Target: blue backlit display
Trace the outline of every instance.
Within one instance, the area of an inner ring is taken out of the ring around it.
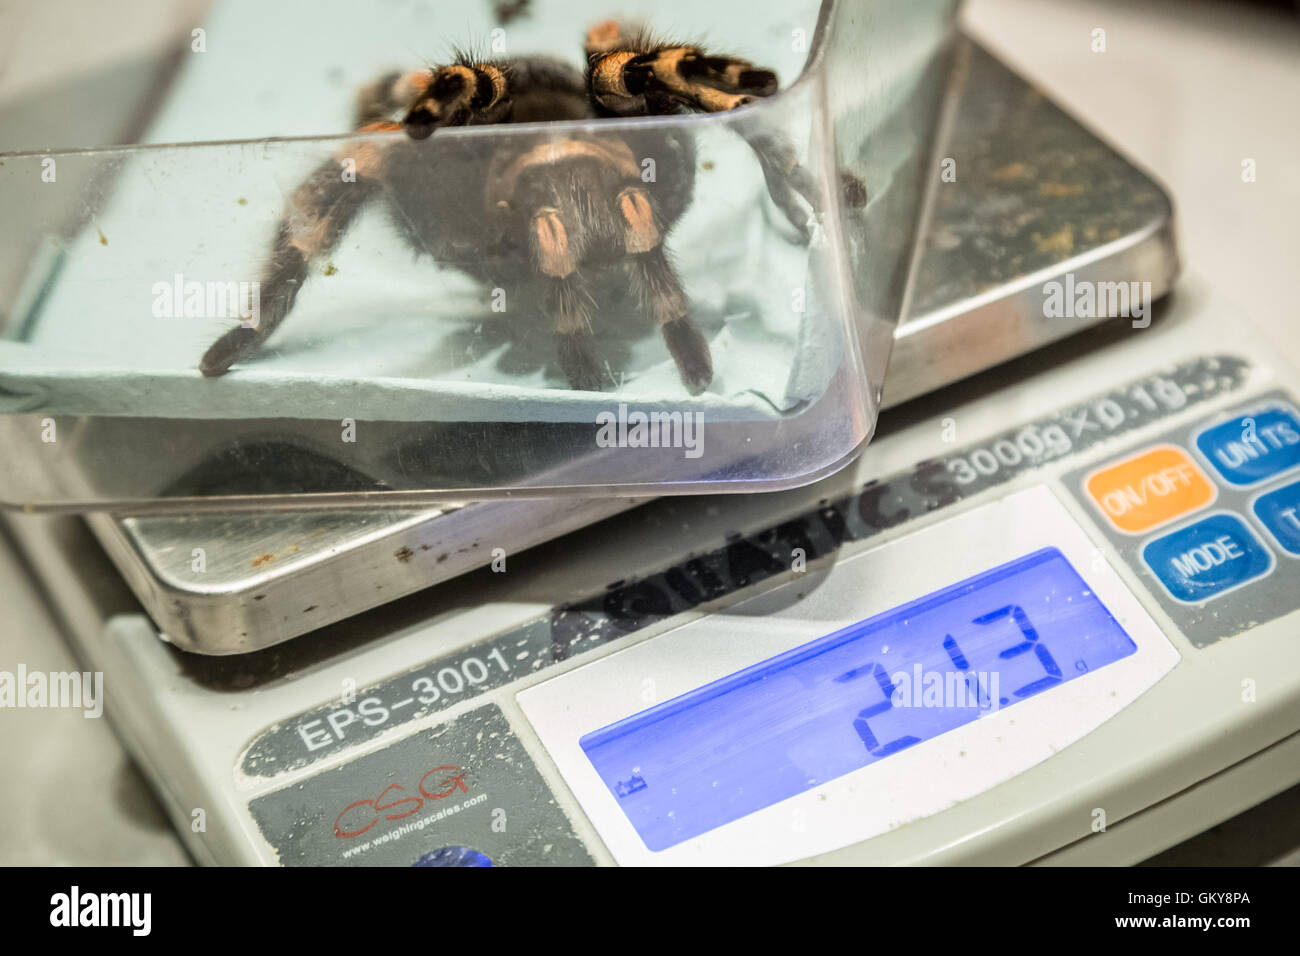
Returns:
[[[1134,653],[1137,647],[1058,549],[1046,548],[811,642],[584,736],[579,744],[650,851],[662,850],[954,729],[981,716],[1051,689]]]

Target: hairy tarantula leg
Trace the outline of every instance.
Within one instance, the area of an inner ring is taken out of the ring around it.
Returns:
[[[622,190],[617,197],[617,205],[624,222],[624,244],[629,256],[627,267],[633,291],[645,312],[653,316],[659,324],[666,344],[678,369],[680,378],[692,394],[698,394],[711,384],[713,373],[709,344],[688,317],[687,298],[661,244],[661,236],[649,198],[644,189],[632,185]]]
[[[362,87],[358,92],[355,103],[356,118],[355,125],[359,127],[372,123],[391,120],[400,111],[408,109],[415,99],[426,91],[433,75],[429,70],[403,72],[393,71]]]
[[[545,303],[545,309],[554,322],[559,364],[573,390],[600,391],[602,387],[602,374],[598,363],[595,339],[589,324],[590,293],[578,277],[549,280]]]
[[[506,66],[487,62],[475,63],[463,57],[457,63],[429,71],[420,78],[409,80],[419,87],[406,112],[401,124],[413,139],[425,139],[438,128],[500,122],[508,118],[512,107],[509,78]]]
[[[695,46],[656,42],[642,34],[627,35],[616,21],[606,21],[593,27],[587,34],[586,47],[589,62],[588,79],[590,94],[598,107],[617,116],[658,115],[689,109],[710,112],[729,110],[777,92],[776,74],[737,57],[710,55]]]
[[[332,251],[374,188],[374,176],[382,159],[377,145],[365,143],[353,148],[356,171],[355,182],[344,178],[339,160],[331,159],[320,165],[294,192],[289,213],[281,222],[259,285],[259,320],[256,326],[239,325],[221,336],[206,352],[200,362],[201,374],[211,377],[223,375],[236,362],[255,352],[280,324],[291,309],[306,278],[311,261]],[[396,123],[375,123],[362,128],[362,132],[389,131],[399,129]]]
[[[529,239],[533,260],[546,285],[543,307],[556,336],[558,361],[572,389],[598,392],[601,388],[601,377],[591,325],[592,297],[577,266],[577,258],[569,240],[569,231],[555,206],[542,206],[534,212],[530,225]]]
[[[813,237],[808,223],[821,212],[821,204],[816,182],[808,171],[800,164],[792,147],[773,136],[764,134],[744,133],[744,137],[758,159],[771,198],[806,244]]]
[[[693,46],[658,43],[640,34],[629,35],[614,21],[605,21],[588,31],[586,46],[589,61],[588,82],[592,99],[601,110],[616,115],[663,115],[691,109],[709,112],[727,111],[777,92],[776,74],[735,57],[713,56]],[[773,134],[740,132],[758,158],[770,195],[806,243],[811,239],[810,220],[820,209],[817,186],[809,172],[798,163],[794,149]]]
[[[644,311],[653,316],[659,325],[665,343],[676,365],[680,378],[691,394],[700,394],[713,380],[713,365],[708,341],[689,318],[687,300],[679,280],[661,244],[652,249],[629,256],[627,269],[632,288]]]

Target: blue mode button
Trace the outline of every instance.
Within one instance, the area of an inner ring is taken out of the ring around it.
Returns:
[[[1256,516],[1272,535],[1283,550],[1292,555],[1300,556],[1300,480],[1261,496],[1254,502],[1253,509]]]
[[[1196,438],[1196,445],[1227,483],[1237,486],[1253,485],[1300,464],[1300,419],[1292,408],[1275,405],[1252,414],[1239,416],[1203,431]]]
[[[1228,514],[1216,514],[1150,542],[1143,548],[1142,557],[1173,598],[1186,603],[1199,603],[1268,573],[1273,562],[1271,553],[1238,516]]]

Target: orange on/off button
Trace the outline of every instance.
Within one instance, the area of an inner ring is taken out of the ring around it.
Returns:
[[[1211,503],[1217,495],[1216,487],[1184,450],[1175,446],[1159,446],[1092,473],[1085,481],[1085,487],[1092,500],[1116,527],[1128,533],[1139,533],[1165,523]]]

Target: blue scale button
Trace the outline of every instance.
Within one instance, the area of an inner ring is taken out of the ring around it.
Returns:
[[[1261,496],[1254,502],[1253,509],[1256,516],[1272,535],[1283,550],[1292,555],[1300,556],[1300,480]]]
[[[1230,589],[1268,573],[1273,563],[1272,554],[1238,516],[1230,514],[1215,514],[1150,542],[1141,550],[1144,561],[1174,598],[1185,603],[1198,603],[1212,598]]]
[[[423,854],[411,867],[492,867],[493,863],[485,854],[472,848],[461,846],[446,846]]]
[[[1196,445],[1227,483],[1236,486],[1252,485],[1300,465],[1300,419],[1292,408],[1279,406],[1234,418],[1203,431],[1196,438]]]

